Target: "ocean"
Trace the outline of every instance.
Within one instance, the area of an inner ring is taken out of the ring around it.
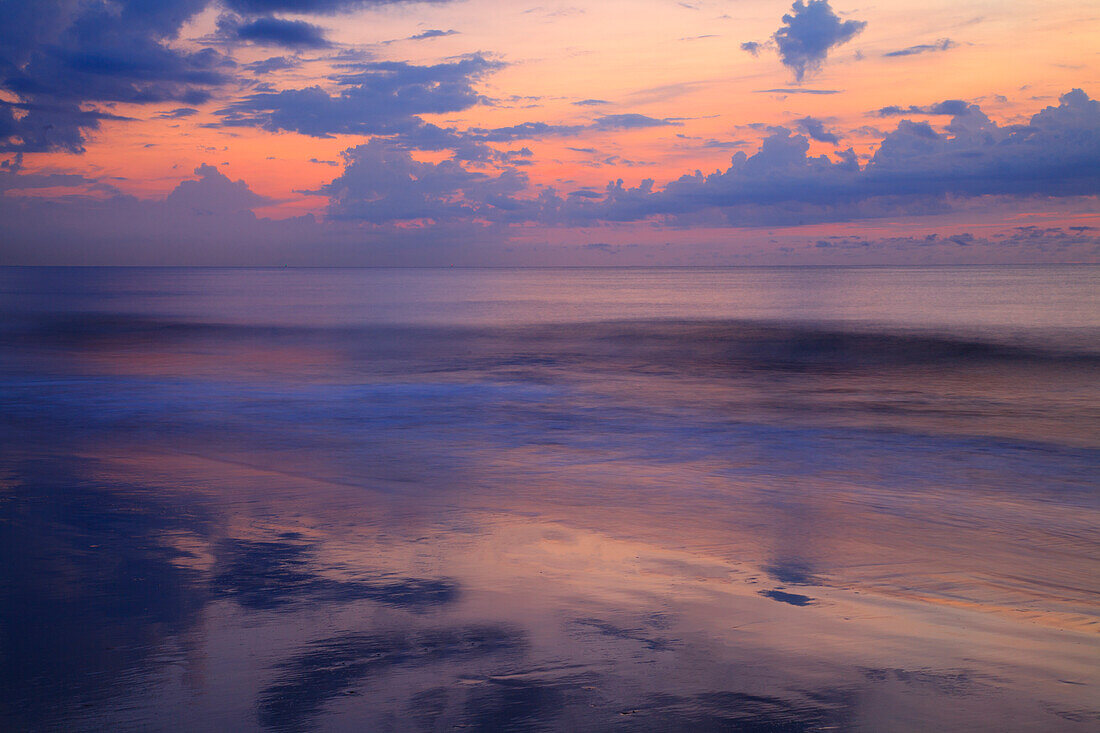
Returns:
[[[919,267],[915,268],[547,269],[252,269],[0,268],[0,727],[6,730],[539,731],[1095,731],[1100,724],[1100,266]]]

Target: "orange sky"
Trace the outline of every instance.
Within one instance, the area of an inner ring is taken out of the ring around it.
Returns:
[[[849,147],[866,163],[901,117],[876,117],[873,111],[886,106],[918,106],[956,99],[979,105],[999,125],[1022,123],[1075,87],[1095,98],[1100,55],[1100,13],[1092,3],[1070,0],[961,3],[938,0],[920,5],[892,0],[871,6],[832,3],[838,17],[867,24],[855,37],[831,48],[820,67],[798,82],[770,42],[790,4],[771,0],[675,2],[664,0],[548,3],[538,6],[483,0],[403,4],[375,7],[350,4],[344,13],[303,15],[276,12],[277,19],[304,21],[319,27],[331,43],[327,48],[289,48],[217,37],[227,7],[215,2],[183,24],[177,38],[164,41],[170,48],[195,51],[212,46],[242,65],[278,56],[298,59],[299,68],[257,75],[236,67],[233,82],[216,87],[193,115],[172,120],[161,116],[186,105],[174,100],[155,104],[85,100],[82,106],[133,119],[103,121],[98,129],[85,129],[85,152],[27,151],[21,161],[23,174],[80,174],[142,199],[163,199],[201,164],[211,165],[270,201],[251,209],[259,216],[280,219],[311,213],[323,220],[329,213],[330,198],[317,192],[344,170],[343,151],[370,140],[371,135],[335,133],[328,137],[223,125],[219,112],[265,83],[275,90],[317,87],[337,94],[340,53],[356,52],[376,60],[431,66],[479,53],[501,65],[473,82],[484,103],[441,114],[418,112],[421,121],[464,132],[532,122],[584,126],[603,115],[640,115],[673,123],[642,129],[596,129],[490,144],[498,151],[529,149],[528,188],[517,196],[533,198],[546,186],[563,193],[583,188],[601,192],[609,181],[622,179],[628,188],[652,178],[658,187],[687,173],[725,170],[736,150],[752,156],[774,125],[798,131],[798,119],[812,117],[840,139],[838,145],[811,139],[809,155],[835,156]],[[1027,206],[1060,221],[1095,221],[1095,190],[1092,196],[1067,207],[1064,202],[1036,201]],[[8,191],[7,196],[56,196],[72,189]],[[451,154],[442,150],[412,152],[416,160],[439,162]],[[902,56],[885,56],[905,48],[945,44],[945,48]],[[466,169],[497,173],[502,164],[470,162]],[[431,28],[455,33],[419,40],[406,40]],[[775,89],[836,90],[833,94],[768,92]],[[740,49],[747,40],[764,44],[756,56]],[[0,91],[0,99],[18,103],[21,95],[9,88]],[[941,130],[951,117],[920,117]],[[894,230],[923,229],[920,221]],[[541,235],[569,242],[574,235]],[[592,98],[606,104],[577,105]]]

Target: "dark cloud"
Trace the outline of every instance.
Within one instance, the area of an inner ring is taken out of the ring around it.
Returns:
[[[58,149],[76,153],[84,152],[82,130],[98,129],[102,120],[127,121],[131,118],[95,110],[86,110],[73,103],[13,103],[0,100],[0,151],[41,152]]]
[[[122,114],[115,114],[98,110],[88,110],[80,109],[76,110],[64,105],[42,105],[42,103],[28,102],[13,102],[0,100],[0,107],[7,109],[18,109],[27,112],[38,112],[58,114],[73,114],[85,123],[89,127],[100,120],[119,120],[132,122],[135,118],[122,116]]]
[[[25,116],[13,115],[11,106],[0,111],[0,151],[83,151],[84,133],[97,128],[106,115],[87,111],[89,102],[123,102],[133,104],[177,102],[192,106],[207,101],[212,89],[228,82],[235,62],[214,49],[186,50],[169,46],[185,22],[204,8],[210,0],[176,0],[172,2],[149,2],[145,0],[90,0],[41,3],[31,0],[10,0],[4,4],[5,26],[0,33],[0,86],[29,110]]]
[[[87,132],[98,128],[106,116],[89,107],[91,103],[161,104],[172,101],[193,107],[209,101],[214,90],[233,81],[236,63],[215,48],[175,48],[182,25],[212,4],[210,0],[3,0],[0,28],[0,89],[13,96],[8,100],[29,106],[27,114],[14,114],[11,106],[0,109],[0,151],[41,152],[55,150],[82,153]],[[297,48],[322,48],[328,45],[321,28],[303,21],[270,17],[271,12],[334,13],[360,8],[399,4],[403,0],[226,0],[221,6],[244,17],[235,17],[233,39]],[[257,73],[277,70],[273,63],[250,68]]]
[[[328,137],[335,134],[384,135],[417,129],[424,124],[416,115],[462,111],[483,101],[473,86],[476,81],[504,65],[478,54],[450,62],[427,66],[391,61],[344,64],[345,72],[331,78],[342,88],[334,95],[318,86],[252,94],[219,111],[224,126],[250,126],[272,131],[292,131],[316,137]]]
[[[331,43],[326,39],[324,29],[318,26],[302,21],[287,20],[271,17],[263,17],[237,25],[234,29],[236,38],[263,45],[273,45],[299,49],[317,49],[330,47]]]
[[[751,42],[743,42],[740,46],[741,50],[749,53],[754,56],[758,56],[761,49],[762,44],[758,42]]]
[[[958,45],[950,39],[944,38],[933,44],[923,44],[911,46],[904,49],[890,52],[883,54],[884,57],[899,57],[908,56],[931,52],[944,51],[954,48]]]
[[[825,61],[830,50],[849,41],[866,27],[866,22],[854,20],[841,21],[829,4],[828,0],[796,0],[791,8],[792,13],[783,16],[783,26],[773,35],[782,63],[794,71],[796,79],[801,81],[806,73],[817,70]]]
[[[576,101],[572,104],[579,106],[599,106],[612,104],[606,100],[596,99],[585,99],[583,100]]]
[[[812,139],[816,141],[830,143],[835,145],[839,143],[840,139],[837,135],[826,130],[822,121],[808,116],[795,121],[799,128]]]

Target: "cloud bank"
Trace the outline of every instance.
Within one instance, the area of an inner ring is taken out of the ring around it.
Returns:
[[[1018,196],[1064,197],[1100,195],[1100,104],[1078,89],[1061,96],[1059,106],[1043,109],[1025,125],[997,126],[974,104],[954,116],[942,133],[925,122],[902,120],[894,131],[885,136],[871,160],[862,168],[851,148],[837,153],[836,158],[808,156],[808,137],[780,128],[767,138],[755,154],[736,153],[728,169],[708,175],[697,172],[670,182],[663,190],[655,190],[653,180],[629,190],[612,183],[601,201],[580,203],[564,202],[561,209],[566,218],[626,221],[658,216],[689,222],[693,214],[713,209],[728,225],[776,224],[794,219],[802,222],[844,220],[899,213],[925,213],[941,210],[945,197]]]
[[[1022,125],[996,125],[975,105],[969,105],[940,131],[925,122],[903,119],[884,137],[872,158],[862,166],[850,148],[831,155],[809,155],[809,136],[775,127],[755,153],[737,152],[726,170],[682,176],[660,187],[651,179],[631,188],[616,180],[602,190],[583,188],[562,195],[550,187],[535,191],[520,166],[532,154],[526,149],[499,153],[494,161],[470,162],[455,157],[437,162],[418,161],[399,141],[377,138],[344,152],[344,172],[311,194],[328,196],[327,224],[308,217],[277,223],[257,218],[251,210],[269,203],[240,181],[232,182],[210,165],[197,168],[198,181],[185,181],[163,202],[147,202],[117,194],[110,185],[80,176],[23,174],[18,157],[0,167],[0,189],[10,192],[55,186],[85,187],[89,193],[49,202],[26,196],[0,196],[3,220],[15,223],[11,236],[64,237],[57,227],[69,227],[69,237],[80,242],[99,229],[121,238],[119,228],[136,227],[150,237],[164,237],[175,231],[194,233],[197,241],[230,233],[244,241],[273,236],[272,241],[285,241],[288,231],[315,241],[338,231],[341,238],[361,226],[380,235],[401,232],[400,242],[413,238],[409,225],[422,237],[442,242],[459,230],[504,233],[511,227],[578,227],[637,222],[676,228],[782,226],[904,215],[944,214],[968,200],[1050,199],[1100,196],[1100,103],[1075,89]],[[799,119],[799,127],[829,137],[818,119]]]

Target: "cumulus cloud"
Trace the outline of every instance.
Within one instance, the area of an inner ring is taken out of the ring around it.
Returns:
[[[387,135],[421,128],[424,124],[417,115],[461,111],[483,101],[473,85],[484,76],[504,65],[480,55],[473,55],[450,62],[425,66],[399,62],[363,62],[345,65],[346,71],[331,78],[341,89],[332,94],[319,86],[251,94],[218,111],[223,126],[250,126],[272,131],[292,131],[316,137],[329,137],[336,134]]]
[[[211,100],[214,92],[234,81],[237,70],[234,60],[215,48],[182,47],[178,42],[183,25],[209,7],[217,6],[235,13],[234,39],[300,49],[324,48],[327,44],[322,29],[307,22],[271,17],[274,12],[321,14],[400,3],[405,0],[48,0],[3,0],[0,28],[0,86],[9,103],[0,110],[0,152],[83,151],[86,134],[111,116],[93,105],[102,103],[159,104],[174,102],[193,107]]]
[[[783,16],[783,24],[772,37],[776,44],[782,63],[793,71],[797,80],[801,81],[807,72],[815,71],[824,63],[830,50],[849,41],[866,27],[866,22],[855,20],[841,21],[829,4],[828,0],[796,0],[791,8],[792,12]]]
[[[82,253],[90,240],[112,252],[116,242],[129,242],[126,256],[133,262],[149,262],[140,248],[161,241],[161,261],[175,257],[176,247],[195,241],[210,262],[226,262],[236,241],[263,248],[269,242],[363,242],[354,231],[388,232],[393,241],[453,242],[457,231],[475,242],[478,230],[496,238],[511,225],[575,226],[642,221],[685,229],[697,226],[783,226],[874,217],[947,213],[965,206],[1017,206],[1021,198],[1095,197],[1100,194],[1100,104],[1075,89],[1022,125],[996,125],[976,105],[968,105],[942,128],[921,120],[901,119],[894,130],[885,134],[872,159],[863,165],[850,148],[831,155],[810,155],[810,136],[818,119],[797,120],[802,133],[774,127],[755,153],[737,152],[725,170],[685,175],[659,187],[652,179],[632,187],[616,180],[603,188],[571,185],[563,192],[534,188],[518,166],[532,156],[527,148],[494,154],[485,160],[453,158],[439,162],[416,161],[405,137],[377,139],[345,151],[343,172],[310,194],[328,196],[328,222],[317,222],[305,217],[278,223],[258,218],[252,210],[271,202],[208,165],[196,168],[197,180],[182,182],[166,200],[149,202],[120,195],[105,182],[60,173],[26,173],[18,156],[0,165],[0,190],[71,188],[87,192],[46,201],[36,196],[0,195],[0,217],[7,223],[8,262],[21,252],[29,259],[46,243],[61,242]],[[1098,234],[1083,226],[1055,231],[1041,228],[1023,229],[996,240],[1033,248],[1061,243],[1081,249]],[[981,243],[960,232],[940,238],[938,245],[965,249]],[[423,138],[453,143],[451,131],[423,126]],[[844,245],[826,237],[826,248]]]
[[[828,131],[821,120],[807,116],[796,121],[798,128],[815,141],[830,143],[835,145],[839,143],[839,137],[835,134]]]
[[[34,0],[10,0],[4,3],[5,22],[0,25],[0,68],[2,89],[18,98],[19,104],[0,109],[0,151],[42,152],[51,150],[82,151],[85,131],[97,128],[106,115],[87,109],[90,102],[121,102],[135,104],[178,102],[192,106],[208,100],[212,89],[229,82],[234,62],[215,49],[185,50],[170,46],[183,24],[205,7],[209,0],[178,0],[154,4],[143,0],[59,0],[45,3]],[[25,115],[13,114],[13,108],[23,108]]]
[[[526,175],[510,167],[495,175],[472,170],[453,159],[436,163],[415,161],[409,152],[381,139],[375,139],[344,152],[346,166],[343,174],[318,191],[330,198],[329,215],[337,219],[351,219],[375,224],[414,220],[429,220],[436,223],[471,218],[505,219],[518,205],[513,197],[529,185]]]
[[[1028,124],[999,127],[973,104],[962,114],[955,115],[944,133],[936,132],[925,123],[902,120],[895,132],[886,136],[868,167],[871,176],[891,181],[893,189],[901,193],[952,193],[964,195],[1009,194],[1061,196],[1066,195],[1094,195],[1100,192],[1100,104],[1078,89],[1061,96],[1058,106],[1048,107],[1032,117]]]
[[[213,166],[204,164],[195,169],[194,173],[199,176],[198,180],[186,180],[180,183],[166,199],[165,204],[168,209],[200,215],[223,214],[234,214],[272,203],[270,199],[254,193],[243,180],[232,181]]]
[[[1089,197],[1100,194],[1100,104],[1075,89],[1022,125],[999,126],[973,105],[966,106],[941,131],[922,121],[900,120],[895,130],[886,134],[871,160],[862,166],[851,148],[830,156],[809,154],[810,137],[829,143],[840,142],[819,120],[808,116],[796,122],[805,135],[774,127],[755,153],[736,152],[727,170],[681,176],[660,189],[652,179],[631,188],[616,180],[601,190],[580,187],[564,197],[547,188],[534,197],[523,174],[509,165],[490,174],[455,159],[434,163],[418,162],[398,140],[375,140],[347,151],[345,173],[317,192],[331,197],[330,216],[376,223],[405,220],[515,222],[575,225],[660,219],[679,225],[706,224],[751,225],[845,220],[887,215],[940,213],[950,209],[950,199],[994,196]],[[615,115],[585,125],[551,126],[533,123],[479,133],[484,141],[502,141],[599,128],[651,124],[629,115]]]

